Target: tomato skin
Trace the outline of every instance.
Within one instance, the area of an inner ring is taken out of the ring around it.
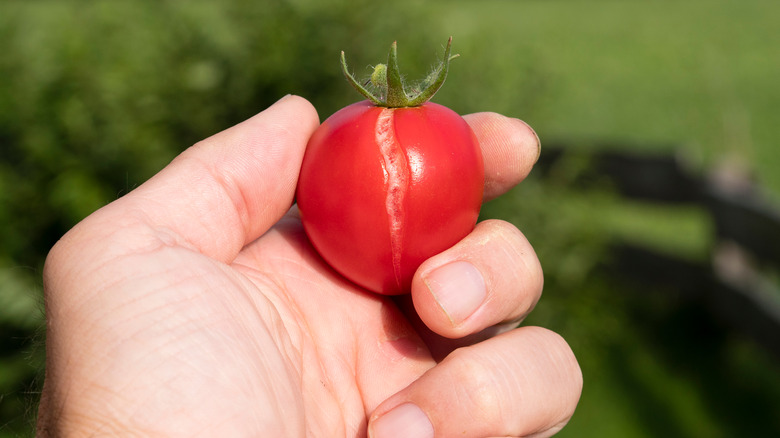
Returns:
[[[482,201],[484,169],[481,153],[473,133],[461,116],[444,106],[428,102],[418,107],[392,108],[377,107],[366,100],[344,107],[327,119],[309,140],[301,168],[296,197],[305,231],[316,250],[331,267],[356,284],[377,293],[392,295],[408,292],[415,271],[423,261],[455,244],[474,228]]]

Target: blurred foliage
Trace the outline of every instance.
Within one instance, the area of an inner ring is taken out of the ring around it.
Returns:
[[[691,301],[680,291],[672,289],[659,292],[649,286],[614,276],[608,268],[611,261],[610,243],[628,239],[694,260],[703,256],[701,249],[711,243],[705,230],[708,226],[704,212],[685,210],[677,212],[641,207],[619,200],[607,184],[588,190],[571,189],[580,165],[564,161],[551,171],[553,177],[541,178],[533,174],[518,187],[483,207],[483,217],[499,217],[517,225],[534,246],[545,270],[545,292],[539,304],[523,324],[550,327],[565,337],[577,355],[586,382],[577,414],[558,437],[702,437],[773,436],[780,430],[776,412],[780,395],[779,360],[714,317],[697,301]],[[650,236],[632,236],[631,227],[643,227],[642,234],[649,232]]]
[[[189,145],[251,116],[289,92],[302,95],[314,103],[322,118],[359,97],[340,76],[337,53],[344,49],[350,66],[358,75],[369,74],[368,65],[383,61],[391,42],[398,39],[401,67],[411,79],[424,75],[449,35],[454,35],[453,50],[463,56],[453,62],[448,82],[435,100],[461,112],[496,111],[528,120],[544,138],[635,140],[667,150],[679,146],[704,168],[728,162],[756,175],[770,190],[780,194],[780,157],[773,148],[780,135],[774,106],[780,99],[777,17],[780,5],[759,1],[613,2],[478,1],[343,2],[332,0],[188,2],[163,1],[21,2],[0,1],[0,267],[0,436],[29,436],[43,364],[41,271],[46,252],[63,233],[92,211],[138,186]],[[764,436],[780,434],[780,425],[770,410],[780,404],[777,361],[691,304],[640,293],[641,287],[621,283],[598,270],[613,239],[637,239],[694,258],[707,257],[710,226],[699,212],[652,210],[618,201],[608,189],[584,192],[572,186],[582,162],[562,162],[547,181],[534,177],[484,209],[483,216],[509,219],[523,229],[537,250],[546,272],[545,296],[528,321],[563,333],[578,355],[586,378],[579,411],[561,436],[638,437],[671,436],[691,437]],[[593,141],[572,141],[571,148],[589,148]]]

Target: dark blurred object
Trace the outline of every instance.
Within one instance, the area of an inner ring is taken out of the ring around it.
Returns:
[[[673,291],[688,300],[695,300],[711,311],[717,318],[754,339],[780,359],[780,290],[764,271],[780,271],[780,205],[772,202],[748,176],[722,169],[707,176],[698,175],[678,157],[671,155],[645,155],[629,153],[624,145],[616,152],[607,145],[585,156],[586,167],[575,183],[583,188],[605,182],[622,196],[651,203],[699,206],[707,211],[716,229],[709,261],[693,261],[671,254],[625,242],[614,244],[611,268],[614,273],[651,286],[657,292]],[[574,151],[560,146],[547,146],[536,169],[543,175],[549,175],[555,164]]]

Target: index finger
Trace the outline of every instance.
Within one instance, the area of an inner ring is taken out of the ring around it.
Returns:
[[[121,224],[123,229],[140,224],[142,230],[153,230],[151,239],[156,242],[160,235],[221,261],[231,261],[246,244],[261,235],[285,214],[292,204],[301,161],[308,139],[319,124],[318,116],[313,106],[305,99],[295,96],[286,96],[267,109],[245,121],[212,136],[187,149],[156,175],[124,197],[98,212],[104,223]]]
[[[527,176],[538,159],[540,152],[540,141],[535,131],[527,124],[519,119],[511,118],[493,112],[482,112],[463,116],[470,126],[476,137],[482,150],[485,169],[485,177],[484,196],[485,200],[493,199],[506,192],[520,182]]]

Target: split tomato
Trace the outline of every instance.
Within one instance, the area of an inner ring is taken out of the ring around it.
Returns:
[[[424,81],[421,93],[410,95],[403,89],[397,67],[396,46],[392,46],[387,66],[378,65],[372,80],[381,91],[379,97],[367,90],[348,73],[342,51],[342,67],[351,84],[369,99],[348,106],[336,112],[319,127],[309,141],[303,161],[296,196],[305,232],[315,248],[327,263],[349,280],[374,292],[391,295],[408,292],[415,271],[424,260],[452,246],[472,231],[476,223],[482,201],[484,168],[480,149],[470,128],[462,117],[448,108],[428,101],[444,81],[450,59],[450,38],[442,64]]]

